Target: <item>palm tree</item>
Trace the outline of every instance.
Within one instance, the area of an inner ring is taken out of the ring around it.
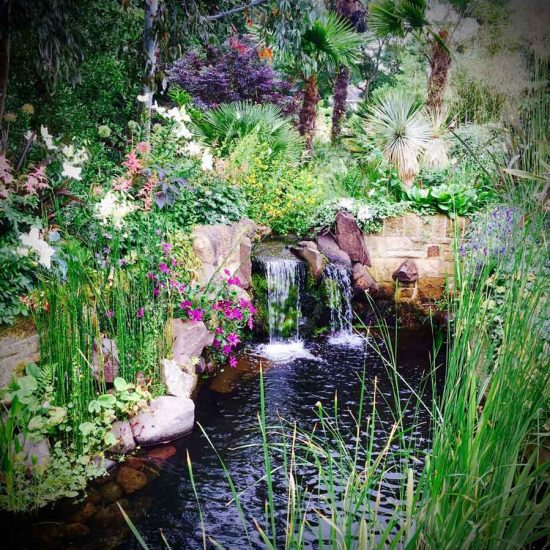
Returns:
[[[318,76],[321,71],[333,72],[336,67],[347,67],[358,59],[359,49],[361,38],[346,21],[336,14],[329,12],[326,16],[318,19],[302,34],[300,54],[293,60],[293,64],[303,83],[303,101],[299,116],[299,131],[305,137],[307,146],[311,151],[317,113],[318,91]]]
[[[340,134],[342,121],[346,111],[347,90],[349,82],[350,71],[347,66],[337,67],[334,83],[333,92],[333,108],[331,136],[333,141],[337,140]],[[361,1],[357,0],[337,0],[335,8],[337,13],[343,18],[358,32],[364,32],[366,11]]]
[[[444,95],[448,82],[451,59],[449,48],[449,33],[448,29],[441,28],[436,31],[431,28],[426,16],[427,5],[426,0],[375,0],[369,6],[369,27],[380,37],[392,37],[403,38],[408,35],[412,35],[421,45],[430,65],[430,70],[428,84],[428,95],[426,104],[431,116],[440,118],[443,110]]]

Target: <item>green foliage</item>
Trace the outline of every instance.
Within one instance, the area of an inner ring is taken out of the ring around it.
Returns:
[[[215,109],[206,112],[198,124],[198,128],[203,140],[209,145],[218,149],[221,154],[228,154],[234,149],[239,139],[253,133],[260,133],[263,140],[268,143],[275,155],[282,155],[289,159],[298,159],[303,150],[303,142],[298,133],[294,128],[290,119],[283,115],[280,108],[271,104],[253,104],[245,102],[237,102],[222,105]]]
[[[0,290],[0,324],[12,324],[19,315],[27,316],[29,311],[26,303],[20,299],[29,293],[32,287],[35,273],[30,258],[23,258],[16,253],[13,241],[8,241],[3,238],[0,242]]]
[[[221,223],[226,224],[243,219],[247,210],[247,200],[245,194],[242,189],[223,180],[216,177],[205,177],[193,190],[193,195],[195,202],[196,222],[202,224],[216,224]]]
[[[227,172],[229,176],[243,191],[248,203],[247,213],[250,218],[257,222],[270,226],[276,234],[294,233],[300,235],[306,233],[311,224],[311,219],[322,196],[322,192],[317,181],[307,167],[294,167],[282,158],[274,156],[269,144],[261,140],[259,135],[251,134],[240,141],[230,157]]]

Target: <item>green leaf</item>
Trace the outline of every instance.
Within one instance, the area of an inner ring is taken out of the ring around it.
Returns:
[[[112,394],[104,394],[100,396],[99,396],[97,400],[97,402],[101,407],[106,408],[110,408],[114,405],[116,404],[116,397]]]
[[[29,431],[36,431],[40,430],[44,427],[45,423],[45,421],[44,417],[40,416],[35,416],[31,418],[27,427]]]
[[[105,434],[104,439],[104,443],[109,447],[116,445],[118,441],[116,437],[112,432],[109,432]]]
[[[129,384],[121,377],[117,377],[114,381],[114,387],[117,392],[121,392],[126,391],[129,389]]]
[[[79,428],[82,434],[85,436],[89,435],[95,428],[95,424],[91,422],[84,422],[79,425]]]

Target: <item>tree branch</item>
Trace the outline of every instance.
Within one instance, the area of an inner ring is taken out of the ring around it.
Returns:
[[[223,18],[245,10],[249,8],[252,8],[262,4],[267,3],[268,0],[253,0],[248,4],[244,5],[230,9],[226,11],[213,15],[205,17],[206,21],[211,21]]]

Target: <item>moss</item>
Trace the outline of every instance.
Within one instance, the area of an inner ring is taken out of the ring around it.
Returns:
[[[267,281],[264,275],[257,273],[253,273],[252,278],[252,288],[254,303],[256,308],[255,321],[255,333],[259,335],[266,335],[269,331],[267,295]]]

